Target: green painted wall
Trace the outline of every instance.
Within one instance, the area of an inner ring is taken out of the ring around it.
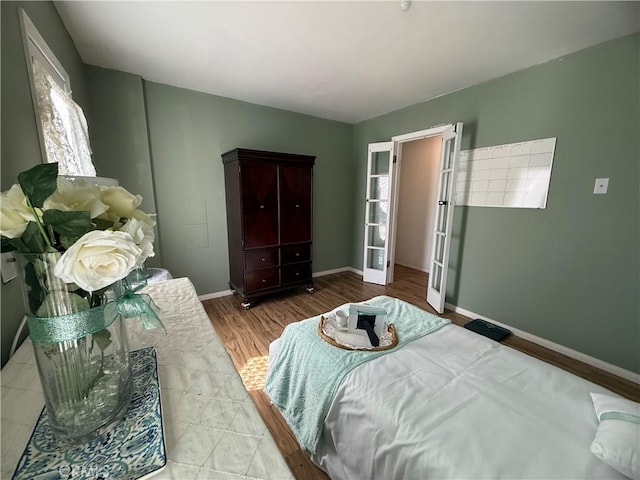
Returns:
[[[354,156],[357,160],[357,181],[353,264],[362,267],[362,229],[367,143],[388,140],[394,135],[420,130],[437,124],[464,121],[463,149],[557,136],[556,147],[547,208],[543,210],[461,207],[455,210],[447,301],[453,304],[632,371],[640,372],[640,184],[640,99],[640,36],[635,34],[569,55],[563,58],[361,123],[354,127]],[[610,177],[608,195],[592,195],[596,177]]]
[[[226,214],[223,169],[220,154],[237,147],[313,155],[317,156],[314,170],[314,209],[313,213],[314,245],[313,268],[315,272],[347,266],[351,261],[353,168],[351,155],[352,141],[352,125],[341,123],[145,81],[149,135],[164,265],[175,276],[189,276],[200,295],[228,289],[228,271]]]
[[[1,134],[1,191],[9,189],[12,184],[17,182],[18,173],[42,162],[40,147],[30,89],[27,67],[21,33],[19,9],[23,8],[49,46],[70,76],[74,100],[86,110],[87,94],[84,78],[84,66],[52,2],[10,2],[2,1],[1,6]],[[2,366],[7,361],[12,340],[24,313],[20,283],[17,279],[1,286],[1,358]]]
[[[90,114],[88,120],[91,126],[91,142],[93,153],[93,160],[98,176],[118,178],[123,169],[129,171],[129,175],[119,180],[123,187],[134,193],[142,195],[143,201],[141,208],[146,212],[155,213],[155,197],[153,189],[152,174],[142,78],[132,74],[86,65],[86,78],[90,101]]]
[[[143,81],[140,76],[118,71],[87,65],[85,71],[90,106],[88,118],[93,156],[93,161],[98,175],[119,179],[120,185],[130,191],[143,197],[141,208],[148,213],[157,213],[156,205],[146,117]],[[159,237],[155,243],[155,255],[146,262],[150,266],[163,265]]]

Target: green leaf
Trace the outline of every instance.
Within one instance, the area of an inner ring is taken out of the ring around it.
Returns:
[[[24,279],[25,283],[28,287],[28,300],[31,312],[35,312],[41,307],[42,289],[33,263],[34,259],[25,265],[24,272]]]
[[[1,237],[1,245],[0,243],[1,252],[4,253],[15,251],[18,249],[16,245],[13,242],[14,239],[10,239],[5,237]]]
[[[89,211],[63,211],[55,209],[44,210],[43,219],[43,223],[52,227],[56,233],[62,236],[71,237],[79,237],[93,228]]]
[[[23,253],[28,253],[29,249],[20,238],[16,238],[10,239],[5,237],[1,237],[2,239],[2,244],[1,249],[2,253],[8,252],[15,251]]]
[[[0,249],[0,253],[8,253],[13,252],[17,250],[16,247],[15,247],[9,243],[6,243],[6,244],[3,242]]]
[[[81,237],[75,236],[61,236],[59,237],[60,245],[66,250],[67,250]]]
[[[23,242],[27,249],[26,251],[33,253],[43,253],[47,251],[47,244],[40,230],[35,222],[29,222],[24,232],[21,237],[22,242]]]
[[[57,187],[58,163],[43,163],[23,172],[18,175],[18,180],[23,192],[28,199],[32,206],[41,208],[45,200],[54,193]]]
[[[92,220],[95,225],[96,229],[101,230],[106,230],[114,227],[114,223],[112,220],[108,220],[99,218],[96,218]]]
[[[105,349],[112,343],[111,338],[111,333],[108,329],[104,329],[95,333],[92,335],[93,339],[96,343],[100,349],[103,353]]]

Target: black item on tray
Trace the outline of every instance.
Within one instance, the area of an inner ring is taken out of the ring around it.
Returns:
[[[380,341],[374,330],[375,323],[376,319],[376,315],[364,314],[358,314],[356,328],[365,330],[373,347],[379,347]]]

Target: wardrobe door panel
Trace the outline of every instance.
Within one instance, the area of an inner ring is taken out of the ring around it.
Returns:
[[[273,164],[265,164],[261,163],[249,164],[242,163],[241,167],[242,213],[244,248],[275,245],[279,244],[278,219],[278,183],[277,166]]]
[[[307,241],[311,241],[312,235],[311,225],[312,177],[312,168],[289,165],[280,165],[280,231],[282,244]]]

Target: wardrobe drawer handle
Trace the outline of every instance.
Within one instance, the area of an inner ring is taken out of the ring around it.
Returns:
[[[296,252],[295,256],[298,257],[300,256],[300,253],[298,252]]]
[[[267,258],[263,257],[261,259],[262,262],[266,261],[266,259]]]
[[[261,279],[262,283],[266,283],[266,279],[262,279],[262,281]]]
[[[296,204],[295,206],[296,208],[300,208],[300,204]]]
[[[264,205],[260,205],[259,207],[260,209],[264,209],[266,207]]]

